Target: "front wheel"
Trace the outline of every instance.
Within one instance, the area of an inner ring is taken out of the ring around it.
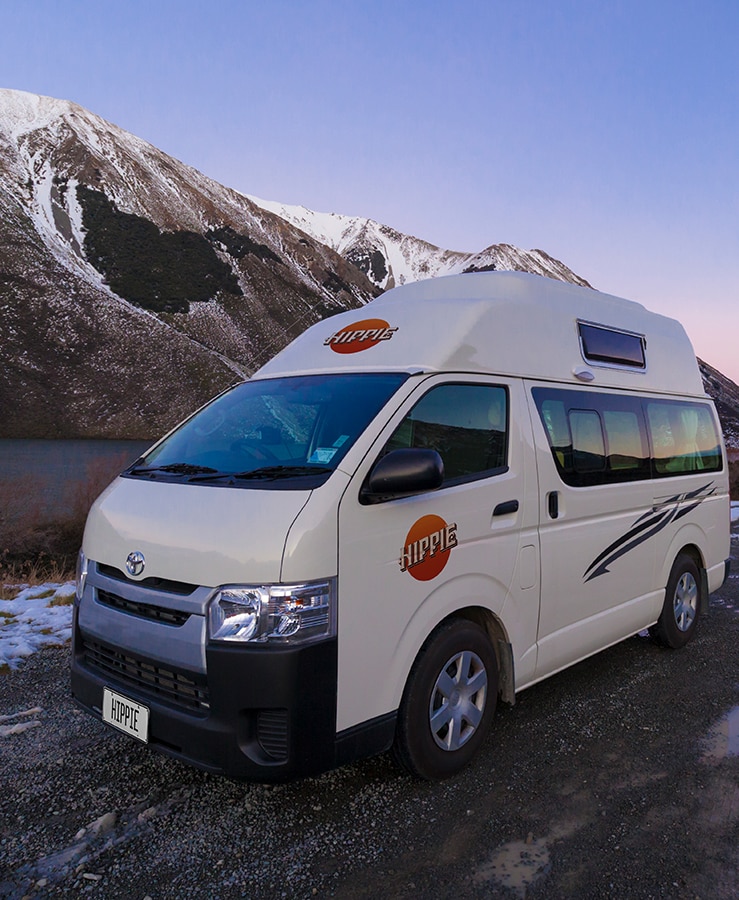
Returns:
[[[675,649],[684,646],[694,635],[697,625],[701,598],[700,575],[697,565],[691,556],[680,554],[675,561],[668,580],[663,608],[658,622],[649,629],[649,633],[658,644]]]
[[[473,622],[461,619],[455,619],[441,625],[429,638],[417,657],[408,679],[399,711],[394,748],[396,759],[413,774],[427,780],[438,780],[455,774],[470,762],[479,750],[487,735],[497,702],[498,684],[498,668],[495,652],[485,631]]]

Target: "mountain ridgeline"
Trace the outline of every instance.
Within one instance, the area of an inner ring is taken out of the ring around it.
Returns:
[[[72,103],[16,91],[0,90],[0,327],[3,336],[0,375],[0,437],[106,437],[151,439],[158,436],[217,392],[254,371],[309,325],[330,315],[361,307],[385,289],[413,280],[468,271],[512,268],[587,286],[586,281],[546,253],[497,243],[476,254],[445,250],[372,221],[256,200],[223,186],[127,132]],[[727,434],[739,442],[739,388],[710,367],[702,367],[707,389],[717,398]]]

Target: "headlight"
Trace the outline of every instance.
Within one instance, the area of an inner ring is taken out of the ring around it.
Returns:
[[[209,635],[212,640],[223,641],[296,643],[331,636],[336,633],[336,596],[335,581],[331,579],[326,581],[297,585],[231,586],[220,588],[209,605]]]
[[[76,570],[76,576],[75,599],[78,604],[81,601],[88,572],[88,561],[84,553],[80,549],[78,556]]]

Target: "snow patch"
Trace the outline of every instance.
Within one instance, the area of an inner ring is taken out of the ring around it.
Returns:
[[[22,586],[17,596],[10,600],[0,600],[0,667],[17,668],[21,661],[42,647],[64,644],[72,638],[72,614],[75,586],[73,582],[62,584],[48,583],[32,587]]]

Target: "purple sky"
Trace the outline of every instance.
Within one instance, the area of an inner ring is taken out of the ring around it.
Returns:
[[[610,0],[474,0],[470,2],[317,0],[93,1],[0,0],[0,86],[73,100],[229,186],[262,198],[371,218],[449,249],[477,251],[497,241],[546,250],[602,290],[636,300],[683,321],[700,356],[739,382],[739,4],[734,0]]]

